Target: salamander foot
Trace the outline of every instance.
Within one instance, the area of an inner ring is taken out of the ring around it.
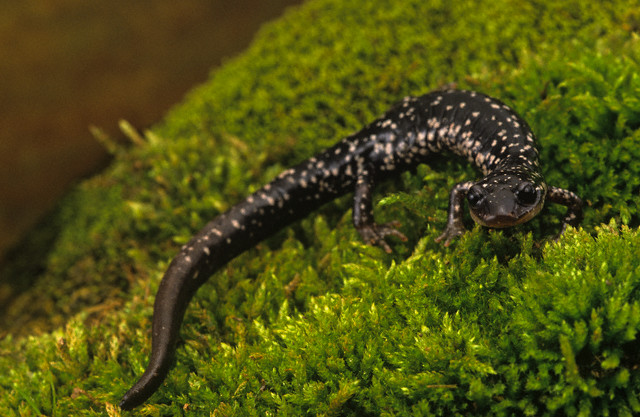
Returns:
[[[386,236],[393,236],[398,238],[402,241],[408,241],[407,237],[396,228],[400,226],[398,220],[383,224],[378,224],[374,223],[361,226],[357,228],[364,242],[371,245],[379,246],[388,253],[393,252],[385,240]]]

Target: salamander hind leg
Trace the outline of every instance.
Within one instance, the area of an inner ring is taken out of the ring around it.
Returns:
[[[393,236],[398,238],[403,241],[407,241],[407,237],[396,228],[400,226],[400,224],[397,220],[389,223],[379,224],[373,223],[356,226],[364,242],[373,245],[382,247],[387,253],[391,253],[392,251],[390,247],[384,239],[388,236]]]
[[[376,224],[373,219],[372,198],[372,192],[373,184],[371,171],[365,168],[360,170],[354,195],[353,220],[354,225],[360,234],[364,242],[371,245],[379,246],[388,253],[392,252],[391,248],[385,240],[386,237],[391,236],[396,237],[403,241],[407,241],[407,237],[396,228],[400,226],[399,222],[395,221],[383,224]]]

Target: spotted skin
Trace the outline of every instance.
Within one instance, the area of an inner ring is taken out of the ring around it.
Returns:
[[[406,241],[405,236],[396,229],[398,222],[379,225],[374,222],[372,192],[375,184],[416,166],[445,151],[460,155],[478,167],[485,176],[478,181],[458,183],[451,191],[447,224],[443,233],[436,239],[447,244],[465,231],[462,221],[464,199],[468,201],[472,218],[479,224],[491,227],[507,227],[527,221],[539,212],[546,199],[569,207],[561,231],[569,224],[577,225],[581,218],[582,201],[574,193],[546,185],[541,174],[534,135],[524,120],[502,102],[479,93],[468,91],[450,90],[433,92],[419,97],[407,97],[377,120],[323,152],[288,170],[232,208],[209,223],[185,245],[170,265],[161,282],[155,299],[152,332],[152,350],[149,364],[141,378],[124,396],[120,404],[121,409],[130,409],[142,403],[155,392],[168,373],[179,330],[187,305],[198,288],[215,272],[232,259],[265,238],[339,196],[354,191],[353,222],[365,242],[391,250],[385,239],[392,236]]]

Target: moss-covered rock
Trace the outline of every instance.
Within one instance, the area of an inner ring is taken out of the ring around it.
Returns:
[[[359,128],[403,96],[420,94],[447,83],[483,91],[506,101],[527,119],[540,140],[547,182],[574,190],[589,202],[582,230],[571,230],[557,243],[547,242],[558,228],[563,208],[553,206],[526,225],[511,230],[489,231],[477,227],[448,249],[432,242],[445,223],[447,191],[455,182],[478,175],[461,160],[443,161],[381,187],[376,215],[380,220],[401,219],[410,242],[396,245],[393,256],[362,244],[350,223],[349,198],[343,198],[246,253],[215,275],[199,292],[187,311],[175,366],[163,386],[140,411],[149,415],[435,415],[632,415],[640,412],[640,379],[637,334],[640,329],[640,76],[639,10],[626,2],[544,1],[363,1],[313,0],[264,28],[250,49],[220,69],[171,112],[161,124],[126,148],[117,147],[115,163],[104,173],[84,183],[65,199],[48,223],[47,248],[24,256],[39,268],[38,279],[3,316],[8,335],[0,343],[0,414],[5,415],[119,415],[114,405],[147,363],[153,296],[163,272],[179,246],[211,218],[288,167]],[[17,281],[27,269],[25,261],[8,270]]]

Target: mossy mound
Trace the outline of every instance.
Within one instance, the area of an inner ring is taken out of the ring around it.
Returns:
[[[362,244],[350,223],[349,197],[340,199],[236,259],[200,290],[187,312],[174,368],[161,388],[141,410],[144,415],[629,415],[640,413],[640,379],[637,334],[640,329],[640,40],[640,10],[621,0],[599,4],[581,1],[363,1],[313,0],[264,29],[249,50],[217,71],[168,115],[163,123],[141,137],[131,133],[135,147],[114,147],[116,159],[109,171],[82,184],[62,204],[48,225],[60,231],[36,262],[42,269],[36,282],[4,317],[9,322],[29,305],[57,329],[37,336],[6,336],[0,343],[1,415],[118,415],[116,402],[147,364],[153,296],[163,272],[177,248],[207,221],[286,168],[358,129],[403,96],[420,94],[448,83],[485,92],[506,101],[527,119],[540,141],[547,182],[576,191],[589,203],[582,229],[569,231],[558,243],[548,242],[559,226],[563,208],[551,206],[530,223],[512,230],[489,231],[476,227],[448,249],[432,241],[445,224],[448,189],[455,183],[478,175],[461,160],[445,160],[378,189],[377,220],[401,219],[410,242],[395,244],[392,256]],[[92,305],[78,314],[72,306]]]

